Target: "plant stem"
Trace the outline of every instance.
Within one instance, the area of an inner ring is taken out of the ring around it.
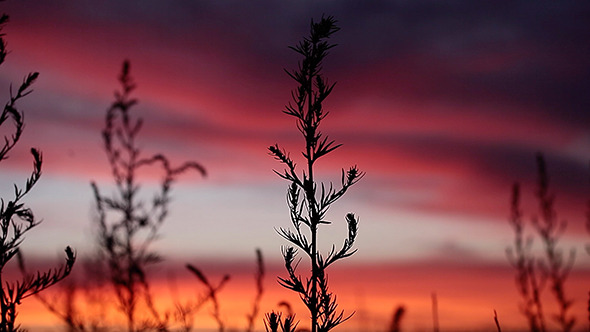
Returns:
[[[308,122],[308,131],[306,139],[306,150],[309,158],[307,158],[308,168],[308,181],[306,184],[307,199],[309,200],[311,228],[311,264],[312,266],[311,305],[313,309],[311,313],[311,332],[317,332],[318,312],[318,292],[317,290],[319,274],[319,267],[317,261],[317,231],[320,220],[317,211],[317,202],[315,197],[314,178],[314,171],[313,166],[314,162],[313,147],[312,145],[315,134],[315,128],[313,124],[313,110],[312,108],[313,102],[312,79],[310,75],[308,79],[307,94],[308,100],[307,104],[308,110],[306,122]]]

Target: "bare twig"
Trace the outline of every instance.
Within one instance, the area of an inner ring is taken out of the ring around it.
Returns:
[[[496,310],[494,310],[494,321],[497,328],[497,330],[498,332],[502,332],[500,324],[498,318]]]
[[[264,265],[262,253],[261,249],[256,249],[257,265],[257,270],[255,275],[256,287],[256,293],[255,298],[252,304],[252,311],[247,316],[247,320],[248,324],[246,330],[247,332],[251,332],[254,330],[256,318],[258,316],[260,305],[264,291],[263,283],[265,271],[264,270]]]

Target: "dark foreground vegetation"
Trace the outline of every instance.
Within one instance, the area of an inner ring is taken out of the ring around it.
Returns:
[[[0,199],[0,317],[0,331],[21,331],[20,325],[17,324],[18,306],[23,300],[40,292],[57,283],[68,276],[73,268],[76,257],[71,247],[66,247],[66,261],[63,266],[44,272],[24,273],[21,279],[16,281],[6,280],[3,273],[7,264],[17,256],[19,256],[19,247],[24,240],[25,234],[40,224],[39,220],[35,217],[32,210],[25,205],[23,199],[33,188],[41,176],[42,162],[42,154],[37,148],[29,148],[33,159],[33,169],[30,176],[24,181],[24,185],[13,184],[13,197]],[[0,149],[0,161],[7,159],[9,154],[16,146],[24,130],[24,113],[17,108],[20,100],[31,93],[31,87],[37,78],[39,74],[35,72],[27,75],[16,91],[11,88],[9,101],[5,105],[0,116],[0,127],[12,126],[11,133],[4,136],[4,142]],[[6,40],[2,31],[9,20],[9,15],[3,14],[0,18],[0,65],[4,62],[8,53]]]
[[[292,93],[293,101],[287,105],[284,113],[295,118],[297,126],[305,141],[305,148],[302,154],[305,159],[305,168],[299,175],[295,162],[288,153],[276,145],[269,147],[270,153],[287,168],[282,172],[275,172],[290,183],[287,194],[287,201],[294,230],[279,228],[279,234],[289,242],[289,246],[283,248],[283,256],[288,277],[278,277],[281,285],[297,293],[309,311],[311,319],[310,324],[312,332],[328,332],[351,317],[338,309],[335,295],[329,290],[327,271],[328,267],[337,261],[350,256],[356,251],[353,247],[358,232],[358,218],[352,213],[347,214],[345,218],[348,230],[348,236],[338,250],[334,244],[330,253],[324,254],[318,250],[318,232],[320,226],[330,224],[325,218],[330,206],[343,196],[348,189],[365,175],[354,166],[346,171],[342,168],[341,185],[337,190],[332,184],[318,183],[315,178],[315,165],[317,161],[340,146],[320,132],[320,125],[328,113],[323,106],[324,101],[332,91],[335,84],[330,84],[322,75],[322,62],[334,46],[328,42],[329,37],[339,30],[334,19],[330,17],[323,17],[318,23],[312,21],[310,35],[297,45],[291,48],[304,57],[296,71],[286,71],[298,85]],[[267,315],[266,329],[275,332],[280,329],[284,332],[295,331],[297,325],[291,315],[281,321],[281,315],[272,312]],[[310,262],[310,276],[304,280],[296,271],[300,261],[296,258],[298,251],[302,251]],[[301,229],[306,227],[309,236]]]

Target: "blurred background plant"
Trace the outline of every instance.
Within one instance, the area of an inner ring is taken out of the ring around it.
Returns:
[[[122,90],[115,92],[115,100],[106,113],[105,127],[102,133],[104,146],[111,168],[116,188],[116,194],[107,197],[101,194],[96,183],[92,182],[98,217],[95,221],[98,227],[98,242],[102,259],[107,265],[110,281],[116,295],[121,312],[126,316],[128,332],[136,331],[138,327],[137,308],[141,301],[151,314],[150,320],[158,326],[165,325],[165,318],[161,317],[154,305],[146,270],[148,266],[161,261],[160,255],[150,247],[158,236],[158,232],[168,213],[171,185],[180,174],[192,169],[205,176],[206,172],[203,166],[193,161],[186,162],[177,167],[172,167],[168,159],[161,154],[146,157],[141,154],[136,138],[142,127],[142,119],[132,119],[129,110],[138,102],[129,95],[136,87],[130,74],[130,64],[127,60],[123,64],[119,80]],[[158,166],[164,173],[160,183],[159,192],[155,194],[150,204],[138,198],[139,184],[136,177],[140,169],[147,166]]]
[[[206,294],[196,302],[190,302],[183,307],[187,317],[193,317],[197,310],[208,300],[211,304],[211,314],[217,325],[219,332],[224,332],[226,329],[226,324],[221,314],[221,304],[218,298],[218,294],[225,285],[230,279],[230,275],[226,273],[216,285],[211,282],[199,268],[191,264],[187,264],[186,267],[197,279],[200,283],[206,287]],[[256,290],[254,299],[252,303],[250,312],[246,316],[247,322],[245,332],[251,332],[255,330],[255,323],[259,313],[260,303],[264,293],[264,280],[265,272],[263,256],[261,250],[257,247],[256,254],[255,286]]]
[[[97,249],[94,255],[85,259],[83,279],[69,284],[52,298],[39,295],[39,300],[72,331],[104,331],[112,328],[105,314],[111,310],[109,288],[114,292],[117,310],[124,315],[128,332],[148,330],[167,330],[173,319],[181,320],[182,314],[161,313],[155,305],[147,271],[148,267],[161,261],[161,257],[152,247],[153,243],[159,236],[159,230],[168,215],[172,185],[179,175],[193,169],[203,176],[207,174],[204,167],[193,161],[186,162],[177,167],[172,167],[168,159],[161,153],[146,157],[142,154],[136,139],[144,122],[131,116],[130,109],[138,102],[130,96],[136,86],[130,74],[130,63],[124,60],[119,78],[121,90],[115,92],[115,100],[106,113],[105,126],[102,132],[104,147],[115,183],[115,193],[111,196],[102,195],[95,181],[91,183],[95,200],[96,214],[93,222],[97,229],[96,241]],[[157,168],[163,173],[157,191],[149,203],[140,196],[139,170],[150,166]],[[183,307],[178,304],[174,310],[180,311]],[[81,292],[84,300],[78,301]]]
[[[524,237],[524,231],[525,227],[520,206],[520,184],[514,183],[512,191],[510,222],[514,230],[515,235],[514,246],[507,249],[508,260],[513,265],[517,272],[516,281],[517,288],[522,299],[520,310],[527,319],[531,332],[547,331],[542,293],[546,285],[548,284],[558,309],[557,313],[551,316],[559,327],[560,331],[567,332],[574,330],[575,318],[569,312],[573,302],[566,294],[565,287],[566,282],[575,260],[575,249],[572,248],[567,256],[558,246],[559,238],[565,231],[567,227],[567,222],[558,219],[554,206],[555,196],[549,189],[549,179],[544,156],[538,153],[536,157],[537,171],[537,189],[535,193],[539,209],[538,214],[531,216],[531,223],[536,234],[542,243],[544,255],[540,257],[535,256],[532,250],[533,242],[533,237]]]
[[[158,300],[152,295],[148,267],[161,261],[162,257],[151,247],[159,235],[158,231],[168,215],[171,188],[178,175],[190,170],[195,170],[202,176],[206,175],[205,168],[195,162],[187,162],[176,168],[172,168],[167,158],[160,154],[146,158],[141,153],[136,138],[142,126],[142,120],[134,120],[128,111],[138,102],[129,95],[136,88],[130,73],[130,64],[125,60],[119,78],[122,90],[115,92],[115,100],[106,113],[104,129],[102,133],[104,145],[115,183],[115,194],[109,197],[101,194],[96,183],[92,183],[96,206],[96,217],[93,221],[98,231],[96,236],[97,252],[84,260],[82,277],[64,285],[60,291],[49,296],[37,296],[45,307],[65,324],[68,331],[109,331],[116,328],[108,315],[112,312],[113,290],[117,305],[116,309],[125,317],[127,331],[172,330],[191,331],[195,326],[195,315],[209,302],[212,307],[212,313],[220,332],[225,331],[225,324],[221,315],[220,304],[217,295],[230,278],[226,274],[218,285],[213,285],[201,270],[194,265],[186,264],[187,268],[206,289],[204,293],[185,300],[173,298],[173,307],[163,311],[156,306]],[[137,176],[139,168],[158,165],[163,174],[158,191],[150,204],[141,199],[140,190],[141,185]],[[253,331],[263,293],[264,264],[261,250],[257,248],[255,277],[256,293],[247,321],[246,331]]]

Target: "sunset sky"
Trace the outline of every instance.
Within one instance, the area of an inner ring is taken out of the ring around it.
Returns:
[[[184,263],[197,264],[217,278],[227,272],[238,277],[224,292],[229,299],[251,286],[255,248],[261,248],[269,268],[264,313],[286,298],[295,304],[299,298],[276,285],[276,274],[282,274],[280,246],[285,244],[274,228],[290,226],[285,196],[288,183],[272,172],[283,168],[266,151],[277,142],[299,160],[303,142],[292,118],[282,113],[296,84],[283,71],[296,68],[299,56],[289,48],[308,34],[310,20],[333,14],[342,29],[330,40],[338,45],[325,60],[325,76],[337,85],[324,106],[329,113],[321,131],[343,145],[318,163],[319,180],[339,182],[341,169],[356,165],[368,174],[329,211],[333,224],[319,230],[323,249],[342,242],[346,234],[345,214],[352,211],[361,218],[356,254],[338,264],[331,279],[343,309],[358,314],[342,328],[374,324],[384,330],[396,305],[407,305],[406,330],[411,331],[431,330],[430,293],[438,293],[441,325],[449,330],[493,330],[494,308],[509,328],[526,326],[518,311],[518,298],[505,251],[514,237],[508,221],[511,184],[521,182],[526,220],[537,213],[534,198],[536,174],[535,153],[545,154],[559,217],[569,222],[559,244],[565,251],[575,247],[578,253],[568,288],[581,327],[587,326],[585,311],[590,283],[590,257],[584,248],[590,239],[584,225],[590,193],[590,27],[590,3],[579,1],[270,1],[127,1],[11,0],[0,4],[11,20],[4,30],[10,53],[0,69],[0,98],[7,100],[11,82],[15,86],[31,71],[41,72],[33,92],[20,105],[25,114],[26,130],[17,148],[1,166],[2,197],[11,198],[12,182],[23,183],[31,168],[30,146],[43,150],[43,177],[25,201],[44,222],[28,234],[22,249],[27,257],[58,262],[66,245],[73,246],[81,258],[92,250],[93,180],[105,193],[112,189],[112,181],[100,134],[123,60],[129,59],[139,104],[130,111],[146,122],[138,140],[146,153],[164,152],[175,165],[191,159],[207,168],[208,177],[185,173],[173,187],[171,211],[155,247],[168,259],[164,265],[185,279]],[[142,178],[148,198],[155,178]],[[27,327],[35,324],[26,311],[19,317]]]

